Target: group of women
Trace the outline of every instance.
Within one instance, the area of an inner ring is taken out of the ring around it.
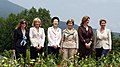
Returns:
[[[67,58],[73,57],[74,59],[74,55],[77,53],[79,53],[79,55],[80,59],[85,58],[87,56],[93,55],[92,54],[94,48],[96,51],[96,60],[98,60],[98,57],[105,56],[109,50],[111,50],[112,45],[111,44],[111,32],[110,30],[106,28],[106,23],[107,23],[105,19],[101,19],[99,25],[100,23],[100,28],[96,30],[96,31],[95,35],[94,35],[92,27],[88,25],[90,20],[90,17],[88,16],[84,16],[82,19],[81,23],[78,29],[79,30],[77,30],[73,28],[74,24],[74,20],[72,19],[68,19],[66,23],[67,27],[67,28],[62,31],[59,27],[59,21],[60,21],[58,17],[53,17],[51,21],[53,24],[52,26],[48,28],[47,32],[48,48],[48,54],[51,54],[56,55],[57,58],[60,50],[61,49],[63,60]],[[45,35],[44,28],[41,28],[41,24],[42,24],[41,20],[39,18],[35,18],[33,21],[32,26],[28,32],[27,28],[26,30],[27,24],[26,20],[22,19],[18,24],[15,29],[14,34],[14,46],[13,51],[15,52],[16,56],[16,58],[19,58],[21,53],[24,56],[22,57],[26,57],[26,47],[29,40],[31,42],[30,49],[30,53],[31,59],[36,59],[38,57],[38,53],[40,53],[40,55],[43,51],[45,39]]]

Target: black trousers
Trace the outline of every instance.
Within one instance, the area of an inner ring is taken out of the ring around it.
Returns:
[[[56,55],[56,58],[58,58],[59,52],[60,47],[59,47],[55,49],[54,47],[48,46],[48,54]]]
[[[106,57],[107,53],[108,53],[109,49],[98,48],[94,49],[96,50],[96,60],[98,61],[99,58],[101,58],[101,56]]]
[[[26,47],[24,46],[20,46],[22,47],[15,47],[15,51],[16,59],[20,58],[20,55],[22,55],[22,57],[26,58]]]
[[[30,47],[30,55],[31,59],[36,59],[38,57],[38,53],[41,54],[43,53],[43,48],[39,49],[41,50],[36,49],[36,47]]]

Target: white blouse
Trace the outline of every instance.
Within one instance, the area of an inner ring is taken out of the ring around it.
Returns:
[[[31,46],[35,47],[39,45],[43,47],[44,47],[45,37],[44,29],[43,28],[39,28],[39,31],[36,31],[38,30],[34,27],[31,27],[30,30],[29,35],[31,43]]]
[[[55,45],[59,47],[60,47],[60,44],[62,32],[60,28],[57,28],[56,31],[53,27],[49,27],[47,32],[48,36],[48,46],[52,46]]]
[[[100,32],[100,29],[96,30],[96,33],[94,45],[95,48],[99,48],[103,47],[105,49],[111,49],[112,47],[111,33],[111,31],[110,30],[105,28],[104,32]]]

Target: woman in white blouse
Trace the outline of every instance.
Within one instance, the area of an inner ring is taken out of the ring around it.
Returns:
[[[52,54],[56,55],[57,58],[58,56],[60,47],[61,35],[61,33],[62,35],[61,30],[58,26],[59,22],[59,18],[57,17],[53,17],[52,20],[53,26],[48,28],[48,32],[47,30],[48,34],[48,54]]]
[[[29,37],[30,37],[31,45],[30,49],[31,59],[36,59],[37,56],[38,58],[38,53],[40,53],[40,55],[43,51],[44,43],[45,39],[45,35],[44,30],[45,29],[41,28],[41,20],[39,18],[35,18],[33,21],[32,26],[34,26],[30,28]]]
[[[95,38],[95,42],[94,47],[96,51],[96,60],[98,60],[98,57],[104,56],[105,57],[109,50],[111,50],[112,45],[111,41],[112,43],[111,38],[111,31],[110,30],[106,28],[106,20],[105,19],[101,19],[100,22],[100,24],[101,28],[99,29],[97,29]]]

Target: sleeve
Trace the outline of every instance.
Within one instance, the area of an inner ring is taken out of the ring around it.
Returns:
[[[79,47],[78,36],[78,32],[76,30],[76,36],[75,34],[76,38],[75,41],[76,39],[76,46],[77,50]]]
[[[33,44],[35,43],[33,37],[32,28],[30,28],[29,34],[29,38],[32,45],[35,46]]]
[[[44,47],[45,37],[45,33],[43,28],[42,33],[42,40],[41,38],[42,42],[41,40],[42,44],[41,42],[42,47]]]
[[[78,30],[78,34],[79,38],[82,42],[85,42],[85,40],[82,35],[82,30],[79,26]]]
[[[59,46],[61,41],[62,34],[60,33],[62,32],[61,29],[60,29],[57,42],[56,44]]]
[[[29,30],[27,30],[27,47],[31,46],[30,45],[30,41],[29,34]]]
[[[63,48],[63,44],[65,37],[64,32],[62,32],[62,34],[61,43],[60,48]]]
[[[51,31],[49,27],[47,32],[48,36],[48,42],[52,45],[54,45],[55,44],[51,37],[51,35],[50,31]]]
[[[97,31],[96,29],[94,40],[94,48],[96,48],[97,38]]]
[[[111,31],[109,29],[108,34],[109,39],[108,37],[109,40],[108,40],[110,47],[111,50],[112,48],[112,42],[111,35]]]
[[[94,42],[94,35],[92,27],[90,27],[91,29],[91,41]]]
[[[14,40],[13,45],[13,49],[15,49],[17,38],[18,40],[17,36],[18,38],[17,30],[14,30],[14,35],[13,36]]]

